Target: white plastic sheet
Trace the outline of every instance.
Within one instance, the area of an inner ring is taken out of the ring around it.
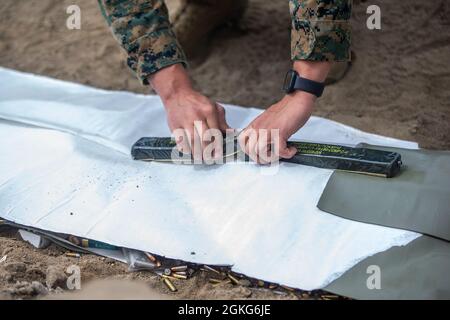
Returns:
[[[396,245],[405,245],[421,235],[416,233],[350,221],[322,212],[315,207],[331,174],[330,170],[283,163],[275,174],[266,174],[259,166],[235,163],[213,167],[197,167],[132,161],[129,155],[131,145],[141,136],[169,136],[164,110],[158,97],[121,92],[112,92],[0,68],[0,129],[0,216],[20,224],[51,231],[72,234],[126,247],[199,263],[234,265],[233,270],[258,278],[308,290],[324,287],[362,259]],[[360,142],[417,149],[417,144],[365,133],[329,120],[314,117],[293,137],[301,140],[355,145]],[[227,117],[233,127],[242,128],[262,110],[226,105]]]

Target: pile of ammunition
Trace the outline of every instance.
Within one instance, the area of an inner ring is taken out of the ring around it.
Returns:
[[[250,287],[256,290],[269,290],[275,294],[287,296],[291,294],[296,296],[299,299],[330,300],[337,300],[345,298],[320,290],[308,291],[292,288],[287,286],[274,283],[265,282],[258,279],[246,277],[245,275],[232,272],[230,266],[215,266],[188,264],[178,260],[173,260],[162,257],[158,257],[146,251],[145,255],[148,260],[147,262],[138,260],[134,261],[134,267],[140,270],[147,270],[152,272],[159,276],[163,282],[172,293],[178,291],[174,283],[180,280],[188,280],[197,271],[205,272],[209,282],[214,287],[226,285]]]
[[[200,268],[200,270],[206,272],[210,275],[209,280],[213,287],[229,284],[234,285],[238,285],[253,288],[256,290],[269,290],[274,293],[280,295],[287,295],[292,294],[301,299],[330,300],[334,300],[345,299],[337,295],[334,295],[321,290],[310,291],[306,291],[289,287],[284,285],[278,285],[280,284],[266,282],[258,279],[246,277],[247,276],[233,272],[227,267],[215,267],[215,268],[205,265]]]
[[[172,281],[183,280],[187,280],[194,274],[195,270],[192,265],[182,265],[175,261],[167,259],[162,258],[158,258],[154,255],[145,251],[145,255],[149,261],[148,262],[138,261],[134,261],[134,266],[151,271],[159,276],[171,292],[176,292],[177,289]]]
[[[177,290],[173,283],[172,284],[172,280],[187,280],[194,272],[194,270],[190,268],[186,265],[182,265],[180,266],[176,266],[169,268],[165,268],[164,270],[160,271],[155,271],[155,273],[159,275],[162,279],[164,283],[169,289],[172,292],[176,292]]]
[[[196,271],[201,271],[205,273],[209,283],[214,287],[227,285],[248,287],[254,290],[269,290],[275,294],[280,295],[294,295],[300,299],[329,300],[338,300],[346,298],[320,290],[310,291],[305,291],[274,283],[267,282],[240,274],[231,271],[231,266],[218,266],[200,265],[177,260],[170,259],[145,252],[123,248],[119,248],[105,243],[88,239],[79,238],[74,236],[68,235],[66,238],[69,242],[80,248],[92,248],[113,250],[117,250],[121,249],[125,256],[132,271],[141,271],[143,270],[152,272],[158,276],[171,292],[176,292],[178,291],[174,283],[190,279]],[[72,258],[80,258],[81,256],[79,252],[67,251],[64,256]],[[8,224],[6,220],[0,218],[0,226]],[[6,255],[2,260],[6,260]]]
[[[121,248],[127,258],[131,269],[135,271],[142,270],[150,271],[158,275],[171,292],[178,291],[173,282],[181,280],[187,280],[193,276],[196,271],[200,271],[205,272],[209,282],[213,287],[225,285],[242,286],[252,288],[255,290],[269,290],[278,295],[287,295],[292,294],[301,299],[328,300],[338,300],[346,298],[320,290],[310,291],[305,291],[274,283],[266,282],[240,274],[231,271],[231,266],[217,266],[199,265],[176,260],[169,259],[146,252]],[[83,239],[72,236],[68,236],[68,240],[76,246],[114,250],[120,249],[105,243],[87,239]],[[81,258],[80,253],[70,251],[65,253],[65,256],[73,258]],[[0,226],[6,225],[6,220],[0,218]],[[6,261],[6,255],[1,259]]]

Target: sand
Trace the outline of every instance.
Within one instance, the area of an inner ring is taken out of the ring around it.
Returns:
[[[435,149],[450,149],[450,4],[447,0],[435,1],[411,0],[402,2],[373,0],[370,4],[380,5],[382,12],[382,30],[369,31],[366,27],[366,3],[355,7],[353,18],[353,48],[356,58],[347,76],[340,82],[327,88],[323,98],[318,101],[314,114],[338,121],[366,131],[419,142],[421,147]],[[0,4],[0,66],[26,71],[107,89],[131,91],[141,93],[150,93],[149,88],[142,87],[125,66],[124,54],[112,37],[97,7],[96,1],[82,0],[2,0]],[[290,68],[289,19],[287,1],[251,0],[249,9],[239,26],[226,25],[218,29],[205,46],[200,57],[192,61],[190,71],[198,88],[217,101],[245,106],[266,108],[282,97],[281,86],[285,72]],[[48,289],[38,284],[45,284],[49,265],[63,270],[74,261],[57,248],[38,250],[16,238],[15,233],[0,231],[0,260],[7,250],[7,261],[0,264],[0,296],[8,298],[28,298],[38,296]],[[123,279],[144,282],[158,294],[168,294],[167,290],[154,275],[146,273],[129,273],[123,264],[87,255],[75,262],[82,267],[83,281],[93,279]],[[215,288],[208,284],[206,277],[201,275],[185,283],[179,283],[179,293],[168,295],[175,298],[281,298],[276,294],[240,287]],[[71,4],[78,4],[81,9],[81,30],[67,30],[65,9]],[[56,288],[49,293],[59,293]]]

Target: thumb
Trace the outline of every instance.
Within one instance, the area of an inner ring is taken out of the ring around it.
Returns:
[[[296,153],[297,153],[297,149],[294,147],[293,146],[289,147],[285,144],[282,146],[280,146],[280,148],[279,152],[280,158],[287,159],[293,158]]]

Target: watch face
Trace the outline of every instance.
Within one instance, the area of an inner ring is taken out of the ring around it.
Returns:
[[[286,75],[283,87],[283,89],[286,93],[290,93],[294,91],[294,87],[296,79],[296,72],[293,70],[289,70]]]

